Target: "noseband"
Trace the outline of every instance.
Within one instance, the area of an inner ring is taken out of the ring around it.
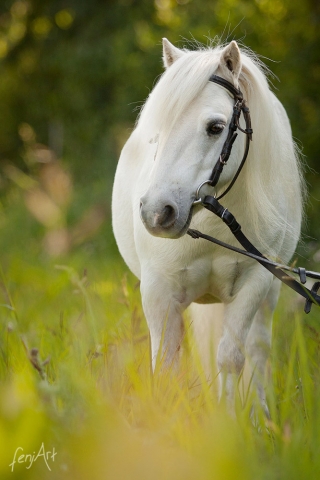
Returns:
[[[249,108],[246,106],[246,102],[240,89],[238,89],[225,79],[216,75],[212,75],[208,80],[217,84],[229,91],[234,98],[235,102],[233,109],[233,114],[229,126],[229,131],[218,160],[215,165],[208,180],[202,183],[198,188],[196,194],[195,204],[202,202],[199,196],[201,187],[205,184],[208,184],[213,187],[217,185],[224,167],[229,159],[234,142],[238,134],[236,133],[237,129],[246,134],[246,145],[243,157],[239,166],[231,182],[227,188],[217,199],[219,200],[229,192],[237,179],[246,161],[248,154],[253,131],[251,127],[251,120]],[[242,112],[247,126],[244,130],[239,126],[239,121]]]

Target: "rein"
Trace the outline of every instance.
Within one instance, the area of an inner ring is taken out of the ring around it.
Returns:
[[[215,238],[192,229],[188,229],[187,234],[195,239],[202,238],[223,247],[256,260],[275,276],[288,286],[305,298],[305,305],[304,309],[305,313],[309,313],[313,304],[320,306],[320,295],[317,294],[320,287],[320,281],[315,282],[311,290],[304,286],[307,277],[320,280],[320,273],[307,270],[301,267],[294,268],[274,262],[265,257],[248,239],[242,231],[241,226],[236,220],[232,213],[222,206],[218,201],[229,192],[237,179],[242,169],[247,158],[253,131],[251,127],[251,123],[250,112],[243,97],[241,90],[234,87],[230,82],[216,75],[212,75],[208,80],[220,85],[229,91],[235,99],[235,103],[227,137],[218,160],[213,169],[209,179],[201,183],[196,192],[196,198],[193,204],[200,204],[223,220],[237,240],[242,246],[244,250],[232,246]],[[208,195],[202,200],[200,196],[200,190],[204,184],[208,184],[213,187],[217,185],[222,172],[230,156],[233,144],[238,134],[236,132],[237,129],[246,134],[246,144],[244,154],[239,166],[232,180],[227,188],[218,198]],[[239,120],[241,113],[243,113],[246,125],[245,131],[240,127]],[[286,273],[287,270],[300,276],[300,283],[295,279]]]

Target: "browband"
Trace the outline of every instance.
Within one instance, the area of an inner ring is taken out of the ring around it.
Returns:
[[[216,83],[227,89],[233,96],[239,100],[243,100],[243,95],[240,89],[238,89],[228,81],[227,80],[223,78],[213,74],[209,79],[209,81]]]

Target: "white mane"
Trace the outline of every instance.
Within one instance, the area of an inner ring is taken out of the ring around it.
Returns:
[[[168,69],[166,70],[153,90],[150,94],[145,105],[142,110],[138,122],[138,128],[142,127],[144,131],[149,130],[150,132],[156,130],[161,132],[162,136],[166,131],[170,131],[172,127],[183,111],[200,93],[208,82],[210,75],[215,72],[218,66],[221,48],[200,51],[192,51],[188,52]]]
[[[253,129],[253,141],[251,142],[249,155],[245,166],[231,193],[224,199],[224,205],[231,207],[238,204],[240,199],[251,226],[265,253],[273,254],[273,248],[263,242],[263,229],[274,229],[282,231],[290,227],[291,218],[284,218],[281,213],[281,201],[290,202],[296,213],[302,212],[304,186],[300,170],[299,160],[293,141],[282,134],[283,115],[279,116],[281,107],[270,90],[261,62],[251,53],[241,50],[242,69],[239,80],[239,85],[250,109]],[[188,51],[166,70],[149,96],[140,114],[136,128],[143,130],[143,137],[149,140],[159,133],[163,139],[167,135],[183,112],[200,93],[208,82],[209,77],[218,70],[222,46],[196,51]],[[278,191],[284,191],[283,199]]]

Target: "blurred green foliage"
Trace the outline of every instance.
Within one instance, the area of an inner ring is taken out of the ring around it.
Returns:
[[[251,398],[238,408],[236,423],[211,396],[193,346],[187,321],[181,370],[171,377],[150,376],[149,340],[136,281],[119,261],[110,225],[109,202],[114,171],[121,147],[131,132],[138,109],[161,73],[161,38],[165,36],[178,46],[193,48],[191,39],[207,44],[208,38],[240,41],[264,57],[265,64],[282,80],[272,79],[276,92],[288,111],[294,132],[312,169],[318,170],[320,50],[320,6],[318,0],[117,0],[0,0],[0,320],[0,478],[86,479],[91,478],[169,479],[190,478],[285,479],[320,478],[319,352],[318,309],[314,308],[306,320],[295,313],[303,307],[290,291],[284,289],[275,317],[273,350],[269,366],[270,381],[268,395],[273,420],[265,428],[265,420],[259,410],[256,427],[249,421]],[[28,470],[26,463],[17,464],[13,473],[9,467],[18,446],[26,453],[37,451],[43,441],[47,449],[56,448],[58,455],[51,472],[40,459]],[[312,193],[308,214],[310,218],[309,232],[320,239],[317,212],[320,184],[313,170],[305,169]]]
[[[218,0],[211,2],[204,0],[128,0],[109,1],[93,0],[89,2],[82,0],[7,0],[0,3],[0,46],[1,68],[0,97],[0,147],[1,163],[7,160],[18,162],[21,145],[20,126],[24,123],[30,124],[36,132],[39,141],[55,148],[61,154],[62,142],[58,137],[63,135],[63,152],[66,158],[74,163],[74,170],[85,178],[92,168],[111,172],[123,141],[132,127],[135,116],[134,107],[144,100],[162,70],[160,41],[164,35],[178,45],[185,45],[184,37],[206,43],[206,38],[219,36],[223,40],[238,39],[261,55],[282,83],[274,81],[278,95],[285,105],[292,122],[294,134],[302,143],[310,165],[316,167],[318,150],[317,137],[320,130],[319,94],[320,66],[319,60],[320,38],[320,6],[318,0]]]
[[[116,261],[101,262],[101,256],[92,256],[88,250],[73,251],[57,265],[37,252],[31,242],[31,248],[12,245],[4,273],[0,267],[0,480],[103,480],[213,480],[271,480],[318,480],[320,472],[320,369],[320,339],[318,331],[318,309],[314,308],[308,317],[300,315],[302,304],[289,289],[284,290],[274,318],[272,355],[268,364],[268,381],[267,397],[273,421],[266,421],[261,408],[256,404],[256,422],[250,420],[251,405],[257,401],[253,392],[249,392],[242,379],[237,384],[236,418],[230,417],[223,402],[218,405],[216,400],[217,378],[209,385],[200,364],[190,322],[186,317],[181,363],[178,371],[151,375],[149,336],[135,279]],[[41,457],[32,464],[24,458],[18,463],[19,454],[37,454],[43,443],[46,452],[56,450],[56,459],[48,458],[49,469]]]
[[[260,55],[267,65],[281,81],[272,79],[276,93],[285,106],[292,123],[293,133],[307,160],[306,175],[314,197],[308,208],[309,233],[320,238],[320,228],[317,221],[317,209],[320,196],[320,183],[316,174],[318,167],[320,120],[320,94],[318,86],[320,78],[320,5],[318,0],[218,0],[211,2],[205,0],[90,0],[2,0],[0,7],[0,186],[4,191],[12,179],[6,174],[6,164],[13,164],[27,173],[32,167],[23,154],[26,141],[25,127],[31,126],[38,143],[48,145],[58,158],[63,158],[78,186],[105,178],[105,186],[110,187],[120,150],[133,127],[137,111],[162,71],[161,56],[161,38],[165,36],[178,46],[194,47],[192,39],[207,44],[210,38],[224,41],[235,39],[244,44]]]

